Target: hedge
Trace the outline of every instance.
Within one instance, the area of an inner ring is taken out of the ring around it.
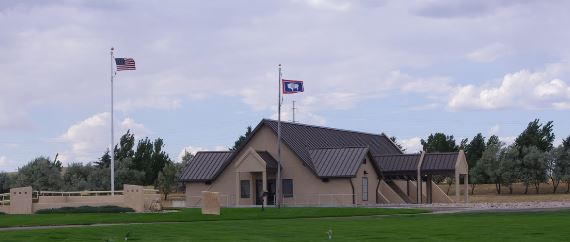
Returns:
[[[115,206],[101,206],[97,207],[89,206],[81,206],[79,207],[64,207],[60,208],[42,209],[35,212],[37,214],[54,214],[77,213],[117,213],[134,212],[134,210],[130,208],[121,207]]]

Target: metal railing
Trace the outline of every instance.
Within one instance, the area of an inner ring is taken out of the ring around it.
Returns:
[[[186,196],[186,207],[201,207],[202,203],[202,196],[200,195],[188,195],[190,196]],[[225,207],[229,207],[233,205],[235,205],[235,195],[219,194],[219,198],[220,206]],[[231,203],[233,202],[234,204]]]
[[[51,191],[34,191],[33,194],[36,194],[36,197],[43,196],[108,196],[112,194],[112,192],[110,191],[73,191],[69,192]],[[123,195],[123,191],[115,191],[115,195]]]
[[[4,194],[0,194],[0,206],[4,206],[9,204],[10,202],[10,193],[2,193]]]
[[[353,194],[292,194],[292,196],[284,197],[282,201],[282,205],[287,206],[324,206],[322,207],[331,206],[356,206],[353,202]],[[185,195],[185,207],[201,207],[202,203],[202,195]],[[231,207],[236,205],[235,195],[219,194],[220,205],[223,207]],[[239,207],[253,206],[257,205],[251,204],[247,204],[240,202]]]
[[[354,206],[353,201],[353,194],[292,194],[292,197],[284,197],[282,204],[286,206]]]

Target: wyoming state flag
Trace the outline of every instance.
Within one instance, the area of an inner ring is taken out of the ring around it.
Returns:
[[[303,81],[293,80],[288,80],[282,79],[283,94],[292,94],[300,92],[304,92],[304,88]]]

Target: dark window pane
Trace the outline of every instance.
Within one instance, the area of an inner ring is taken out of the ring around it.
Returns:
[[[363,177],[362,180],[362,200],[364,201],[368,201],[368,179],[367,177]]]
[[[241,180],[240,183],[240,197],[243,198],[250,198],[250,181],[248,180]]]
[[[291,179],[284,179],[282,180],[283,192],[283,196],[286,197],[293,197],[293,180]]]

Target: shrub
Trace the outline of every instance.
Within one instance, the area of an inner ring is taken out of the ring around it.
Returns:
[[[117,213],[134,212],[134,210],[130,208],[121,207],[115,206],[102,206],[98,207],[86,206],[81,206],[79,207],[67,207],[47,209],[43,209],[36,211],[36,214],[54,214],[77,213]]]

